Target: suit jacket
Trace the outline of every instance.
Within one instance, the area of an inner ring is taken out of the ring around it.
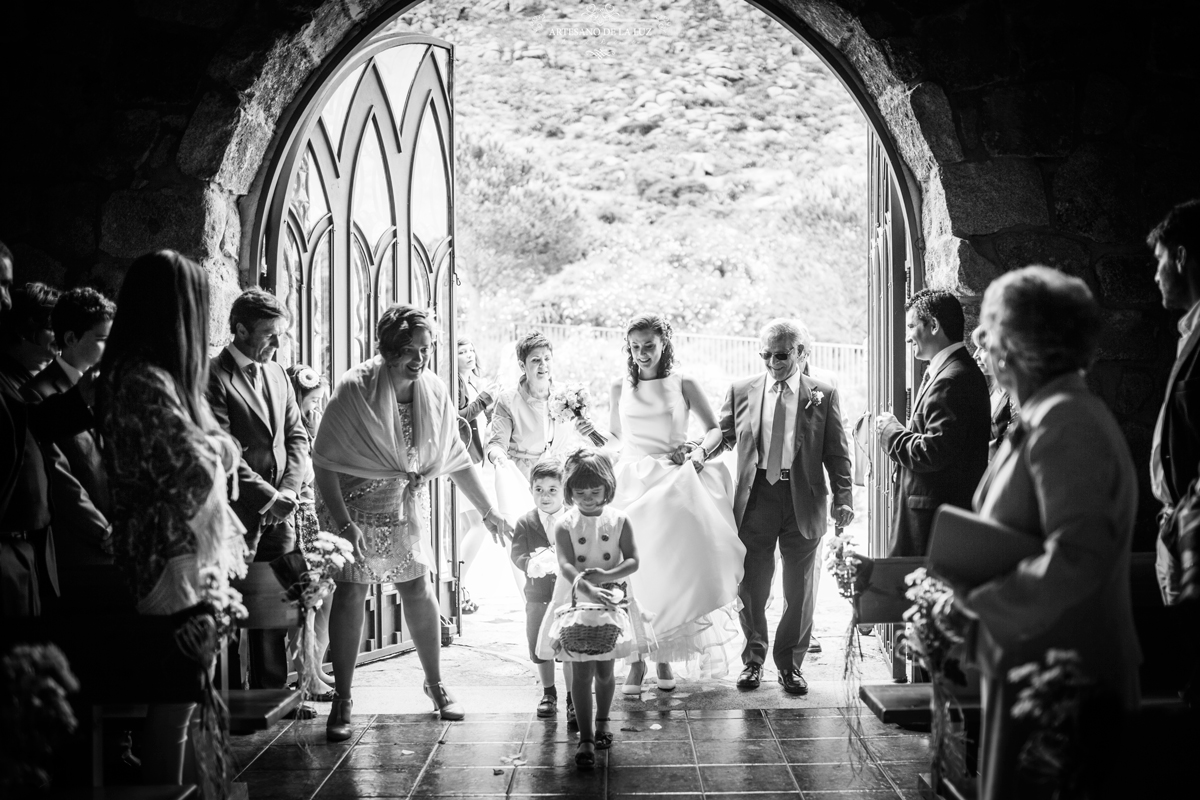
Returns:
[[[238,467],[238,498],[230,504],[247,530],[247,540],[254,540],[261,527],[260,511],[274,496],[276,491],[290,490],[296,497],[300,497],[309,462],[309,437],[302,421],[292,385],[282,366],[271,361],[261,366],[270,402],[268,409],[230,353],[224,349],[211,361],[208,388],[208,400],[219,424],[237,440],[243,452]]]
[[[1200,323],[1185,342],[1174,364],[1164,398],[1162,436],[1160,449],[1166,486],[1174,505],[1178,505],[1200,473]],[[1194,501],[1200,503],[1200,497]]]
[[[834,504],[852,506],[852,472],[847,437],[844,429],[837,390],[829,384],[802,374],[799,382],[794,449],[790,457],[785,453],[785,462],[789,461],[791,494],[799,530],[805,538],[820,538],[827,530],[829,487],[832,487]],[[730,387],[721,412],[722,448],[735,449],[737,460],[737,486],[734,499],[734,517],[740,529],[757,469],[764,391],[769,379],[766,373],[734,382]],[[822,402],[815,402],[814,390],[823,393]]]
[[[113,564],[111,552],[110,500],[105,469],[103,465],[98,434],[93,430],[85,430],[73,436],[40,443],[49,473],[49,485],[58,560],[63,565]],[[56,359],[22,388],[22,393],[29,401],[36,402],[70,390],[73,384]]]
[[[1089,391],[1080,373],[1071,373],[1053,380],[1021,407],[1022,422],[1011,431],[975,494],[975,508],[981,515],[1045,541],[1045,554],[1024,560],[1013,572],[980,586],[969,594],[968,607],[979,616],[982,626],[976,653],[985,676],[1003,680],[1006,669],[1041,657],[1049,647],[1078,650],[1086,671],[1131,708],[1136,708],[1141,654],[1134,624],[1130,592],[1130,554],[1137,504],[1137,476],[1126,442],[1110,410]]]
[[[882,448],[898,466],[896,501],[898,505],[894,514],[892,556],[925,556],[927,552],[934,511],[943,503],[969,509],[976,487],[987,466],[991,424],[990,398],[984,375],[964,347],[949,356],[924,383],[913,404],[913,413],[906,428],[895,421],[881,431]]]
[[[551,547],[549,532],[545,531],[541,521],[538,509],[534,508],[525,514],[517,521],[514,531],[510,555],[511,561],[524,573],[532,553],[540,548]],[[527,578],[525,585],[526,600],[530,602],[551,602],[557,575],[551,574],[538,578]]]

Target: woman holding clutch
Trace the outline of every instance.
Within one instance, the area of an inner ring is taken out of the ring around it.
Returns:
[[[1003,275],[989,286],[983,300],[976,344],[983,348],[997,381],[1020,404],[1020,421],[1009,432],[977,489],[973,505],[982,517],[1042,540],[1043,553],[1022,561],[1015,570],[957,597],[953,604],[983,676],[983,728],[980,752],[979,793],[981,800],[1041,796],[1019,773],[1018,757],[1022,741],[1010,714],[1015,692],[1006,680],[1009,668],[1042,659],[1050,648],[1077,651],[1082,669],[1099,687],[1098,699],[1114,711],[1111,734],[1119,728],[1119,713],[1137,708],[1140,651],[1133,623],[1129,578],[1131,545],[1137,501],[1137,480],[1128,447],[1114,417],[1102,401],[1088,390],[1083,374],[1095,356],[1102,323],[1100,309],[1084,282],[1046,267],[1032,266]]]

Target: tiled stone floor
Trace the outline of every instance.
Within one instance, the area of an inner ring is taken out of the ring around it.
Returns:
[[[918,773],[928,771],[928,738],[884,725],[866,712],[862,719],[862,760],[857,771],[851,765],[847,718],[836,708],[785,708],[763,710],[613,711],[614,746],[607,753],[600,751],[594,772],[577,772],[573,760],[578,736],[567,731],[564,717],[540,721],[531,714],[473,714],[466,722],[444,723],[425,715],[355,715],[355,734],[348,743],[326,744],[323,717],[233,740],[251,800],[340,800],[347,798],[520,797],[547,796],[602,798],[665,796],[680,798],[837,798],[841,800],[916,799]]]

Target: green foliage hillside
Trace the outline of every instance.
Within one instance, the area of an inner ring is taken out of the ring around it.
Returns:
[[[634,0],[596,7],[565,0],[429,0],[397,24],[455,42],[458,268],[464,279],[465,328],[475,333],[529,320],[615,326],[637,310],[656,309],[669,313],[680,330],[748,336],[772,315],[802,316],[820,341],[862,342],[866,323],[866,124],[850,96],[824,65],[786,30],[743,0]]]

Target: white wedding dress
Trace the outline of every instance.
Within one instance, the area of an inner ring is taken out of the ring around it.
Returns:
[[[699,474],[691,464],[673,465],[668,455],[687,440],[689,410],[683,395],[680,375],[674,374],[658,380],[640,381],[635,390],[628,382],[623,386],[619,406],[623,445],[617,464],[617,493],[612,505],[624,511],[630,522],[639,556],[639,570],[630,577],[642,608],[653,613],[658,648],[650,657],[659,662],[680,662],[683,674],[697,679],[726,675],[732,663],[740,664],[742,636],[738,620],[738,586],[743,576],[745,548],[738,537],[732,509],[732,477],[724,464],[710,462]]]

